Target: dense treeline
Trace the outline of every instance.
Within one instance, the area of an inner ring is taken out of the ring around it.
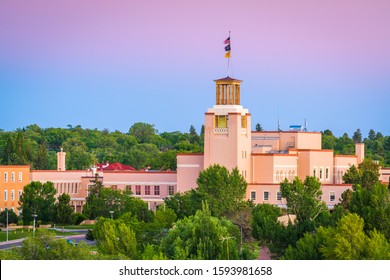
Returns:
[[[333,149],[335,152],[335,154],[340,154],[353,155],[355,151],[355,143],[365,143],[365,157],[374,160],[379,161],[380,165],[385,166],[390,166],[390,136],[385,136],[380,132],[375,132],[372,128],[369,132],[368,136],[364,139],[360,130],[361,129],[356,130],[351,139],[346,132],[341,137],[337,138],[328,128],[322,134],[322,149]]]
[[[176,153],[199,152],[203,151],[203,126],[199,135],[192,125],[188,133],[176,132],[169,132],[159,133],[152,124],[142,123],[136,123],[130,128],[128,134],[118,131],[110,132],[106,129],[102,130],[94,129],[84,129],[80,126],[74,126],[68,125],[68,128],[48,128],[44,129],[35,124],[12,132],[7,132],[0,130],[0,164],[14,164],[19,165],[30,164],[32,169],[42,170],[47,169],[56,169],[56,154],[62,147],[67,154],[66,162],[67,169],[74,170],[85,169],[96,163],[119,162],[140,169],[149,166],[154,169],[170,170],[176,170]]]
[[[39,230],[35,237],[29,237],[23,242],[22,247],[9,250],[0,251],[0,259],[129,259],[158,260],[169,259],[176,260],[255,259],[259,254],[256,248],[265,246],[269,248],[274,259],[390,259],[390,188],[379,181],[379,165],[367,158],[363,163],[351,167],[344,175],[345,182],[352,184],[352,188],[342,194],[339,204],[330,212],[322,198],[321,184],[317,178],[307,176],[304,181],[297,177],[291,181],[286,180],[281,183],[281,193],[286,202],[286,210],[270,204],[255,204],[245,200],[247,184],[236,168],[230,173],[225,167],[214,165],[201,172],[197,180],[198,188],[182,193],[178,193],[168,199],[154,212],[150,211],[145,202],[125,191],[104,188],[97,176],[91,183],[94,183],[88,198],[83,217],[97,219],[95,226],[87,235],[88,239],[95,239],[98,254],[91,255],[85,243],[75,247],[57,239],[46,230]],[[54,188],[52,183],[30,182],[21,198],[23,213],[37,213],[39,219],[38,223],[52,221],[63,224],[69,222],[74,214],[68,206],[69,198],[66,194],[54,204]],[[286,214],[292,218],[288,223],[282,222],[279,217]],[[31,216],[23,217],[24,224],[31,222]],[[0,216],[4,218],[4,211]]]
[[[33,169],[41,170],[48,169],[56,170],[56,154],[62,147],[67,154],[67,169],[73,170],[89,168],[93,163],[118,162],[140,169],[149,166],[154,169],[170,170],[176,170],[176,153],[203,152],[203,141],[204,127],[202,127],[199,134],[192,125],[187,133],[177,132],[167,132],[159,133],[152,124],[142,123],[136,123],[130,128],[128,134],[118,131],[110,132],[109,130],[85,129],[78,125],[74,127],[70,125],[66,128],[48,128],[44,129],[35,124],[12,132],[7,132],[0,130],[0,164],[30,164]],[[365,142],[366,152],[366,157],[378,161],[383,166],[390,166],[390,136],[385,136],[381,133],[370,130],[367,138],[363,138],[359,128],[350,138],[347,133],[338,138],[328,129],[322,133],[322,149],[334,149],[336,154],[354,154],[354,142]],[[257,124],[256,129],[262,130],[261,125]]]

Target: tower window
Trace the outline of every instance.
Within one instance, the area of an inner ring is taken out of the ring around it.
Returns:
[[[227,128],[228,116],[226,115],[216,115],[215,118],[215,127],[218,128]]]
[[[245,115],[243,116],[241,116],[241,126],[242,128],[246,128],[247,126],[247,119]]]

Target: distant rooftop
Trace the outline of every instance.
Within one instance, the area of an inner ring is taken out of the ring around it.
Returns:
[[[133,167],[128,165],[124,165],[118,162],[112,163],[106,162],[108,163],[102,164],[96,164],[98,170],[102,170],[119,171],[134,171],[137,170]]]

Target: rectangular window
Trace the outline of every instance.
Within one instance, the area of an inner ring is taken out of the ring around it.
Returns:
[[[269,192],[268,191],[264,191],[263,195],[264,201],[268,201],[269,199]]]
[[[18,198],[19,200],[22,194],[22,190],[19,190],[18,193]]]
[[[77,195],[78,191],[78,183],[75,183],[75,192]]]
[[[4,182],[8,182],[8,172],[4,172]]]
[[[15,199],[15,190],[11,190],[11,200],[14,201]]]
[[[228,116],[224,115],[216,115],[215,118],[215,127],[218,128],[227,128],[228,118]]]
[[[280,201],[282,200],[282,196],[281,192],[277,192],[277,200]]]
[[[137,195],[141,195],[141,186],[140,185],[136,185],[135,188],[135,194]]]
[[[241,116],[241,128],[246,128],[247,126],[247,120],[246,116]]]
[[[256,191],[251,191],[251,195],[250,198],[251,196],[251,201],[255,201],[256,199]]]
[[[6,190],[4,190],[4,201],[7,201],[8,199],[8,191]]]
[[[12,172],[11,175],[11,182],[15,182],[15,172]]]
[[[24,173],[20,172],[18,174],[18,181],[21,182],[22,182],[23,174]]]
[[[160,186],[154,186],[154,195],[159,196],[160,194]]]
[[[145,186],[145,195],[150,195],[150,186]]]
[[[71,183],[71,193],[74,193],[74,183]]]
[[[317,173],[316,175],[316,168],[313,168],[313,177],[316,177]]]
[[[323,178],[323,168],[320,168],[320,170],[319,177],[321,181]]]
[[[333,191],[332,190],[329,194],[329,200],[330,202],[334,202],[335,200],[335,192]]]
[[[168,195],[173,195],[174,193],[174,186],[168,186]]]
[[[326,168],[325,171],[325,176],[326,180],[329,180],[329,168]]]

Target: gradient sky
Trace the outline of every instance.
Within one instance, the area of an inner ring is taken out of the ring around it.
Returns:
[[[214,79],[225,77],[227,73],[227,61],[224,57],[224,41],[231,30],[232,54],[230,76],[243,80],[241,103],[252,113],[252,129],[258,121],[266,130],[276,130],[279,115],[281,129],[288,129],[290,124],[303,124],[306,117],[309,131],[331,130],[338,136],[347,131],[350,136],[359,127],[366,138],[370,128],[390,136],[390,0],[239,0],[201,0],[195,1],[173,0],[112,0],[108,1],[88,0],[0,0],[0,129],[13,130],[35,123],[42,127],[65,127],[69,124],[92,128],[127,131],[132,124],[139,121],[154,124],[159,131],[187,131],[192,124],[199,130],[204,120],[204,113],[215,101]]]

